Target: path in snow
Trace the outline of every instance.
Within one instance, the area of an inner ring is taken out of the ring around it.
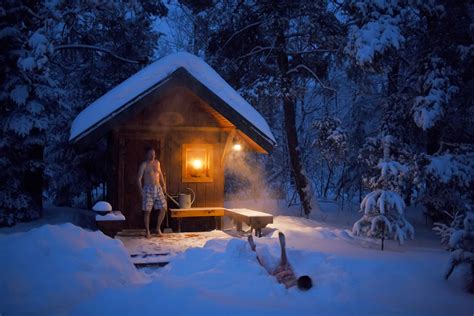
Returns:
[[[182,253],[186,250],[193,247],[203,247],[210,239],[228,239],[233,237],[222,231],[215,230],[210,232],[176,233],[167,233],[160,237],[153,237],[149,239],[143,237],[119,236],[114,237],[123,243],[130,255],[161,254],[168,254],[166,255],[144,257],[139,256],[131,258],[132,262],[146,263],[169,262],[175,255]]]

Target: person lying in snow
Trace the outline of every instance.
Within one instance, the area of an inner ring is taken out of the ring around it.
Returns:
[[[256,252],[258,262],[266,269],[269,274],[274,276],[277,278],[278,282],[284,284],[287,289],[296,285],[299,289],[304,291],[309,290],[312,286],[312,280],[309,276],[305,275],[297,278],[291,266],[288,261],[286,253],[286,242],[285,235],[281,232],[279,232],[279,238],[281,250],[281,257],[278,265],[276,268],[272,267],[267,253],[262,252],[258,250],[251,234],[248,237],[248,241],[252,250],[252,251]]]

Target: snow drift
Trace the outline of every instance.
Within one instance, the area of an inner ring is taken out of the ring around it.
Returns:
[[[107,237],[100,232],[91,232],[70,224],[46,225],[29,231],[0,237],[0,251],[2,258],[0,265],[0,314],[5,315],[23,315],[27,314],[46,315],[67,313],[72,306],[105,288],[112,287],[116,288],[130,285],[144,280],[143,276],[138,272],[130,261],[128,253],[121,242]]]

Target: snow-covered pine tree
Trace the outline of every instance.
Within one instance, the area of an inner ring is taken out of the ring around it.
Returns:
[[[451,252],[448,266],[445,273],[445,278],[448,279],[456,267],[465,264],[470,265],[470,269],[467,288],[470,293],[474,294],[474,212],[468,210],[465,215],[461,225],[456,225],[458,222],[456,217],[455,219],[456,223],[449,230],[443,231],[449,233],[449,240],[448,245]]]
[[[93,203],[92,191],[99,186],[104,186],[106,178],[106,146],[104,141],[98,142],[93,150],[78,150],[69,143],[69,128],[73,119],[82,109],[113,87],[139,70],[154,58],[159,35],[154,26],[155,19],[166,15],[167,9],[161,1],[144,0],[129,2],[131,1],[82,2],[63,0],[50,5],[51,10],[55,11],[61,25],[61,32],[56,34],[55,59],[55,76],[60,79],[62,87],[69,92],[61,99],[61,114],[55,116],[55,125],[50,134],[50,145],[46,148],[47,156],[48,196],[55,205],[67,205],[80,204],[85,207]]]
[[[55,2],[5,1],[0,4],[0,60],[3,67],[0,84],[0,124],[2,135],[0,142],[0,176],[3,180],[0,184],[0,225],[10,225],[17,221],[37,217],[41,210],[45,181],[50,190],[47,195],[60,202],[71,204],[71,198],[97,183],[100,172],[93,175],[96,162],[105,160],[88,155],[79,155],[67,142],[70,124],[73,118],[81,108],[142,67],[154,53],[158,36],[153,27],[154,17],[166,14],[166,8],[161,1],[146,0],[130,2],[126,1],[82,2],[64,0]]]
[[[456,211],[454,214],[448,212],[444,212],[446,216],[452,220],[449,224],[438,222],[434,224],[433,230],[440,236],[442,245],[449,249],[449,241],[452,234],[462,226],[464,215],[465,217],[465,212]]]
[[[428,214],[435,221],[445,219],[444,212],[459,208],[451,202],[472,200],[472,194],[466,194],[466,186],[457,184],[455,189],[452,181],[444,183],[435,177],[426,168],[434,161],[444,157],[447,164],[460,166],[461,161],[465,163],[462,169],[469,169],[470,162],[462,156],[472,156],[472,141],[474,131],[472,127],[473,95],[471,70],[474,64],[472,23],[472,5],[465,1],[449,1],[445,0],[421,1],[414,0],[386,1],[369,0],[365,1],[350,0],[344,3],[349,23],[349,35],[345,51],[353,61],[353,65],[362,72],[379,74],[383,79],[379,83],[387,90],[379,104],[386,105],[381,107],[385,116],[389,115],[392,128],[382,129],[395,136],[412,152],[410,170],[415,171],[410,175],[413,183],[419,186],[412,192],[426,208]]]
[[[452,222],[453,214],[459,213],[459,216],[463,216],[467,205],[472,205],[474,198],[474,193],[471,189],[474,181],[474,149],[472,145],[455,143],[453,144],[443,143],[439,151],[433,155],[421,154],[417,156],[415,167],[415,184],[420,196],[419,199],[426,207],[425,213],[435,222],[447,224]]]
[[[377,168],[380,169],[380,176],[373,184],[374,190],[365,196],[360,205],[360,210],[363,214],[362,218],[353,224],[353,233],[356,235],[363,235],[382,239],[382,251],[383,249],[383,240],[387,237],[392,237],[402,245],[407,238],[414,238],[414,227],[404,218],[404,213],[406,206],[404,200],[397,191],[400,179],[407,172],[407,168],[403,165],[391,159],[390,152],[390,147],[394,140],[389,134],[383,138],[383,159],[378,163]]]
[[[51,29],[55,26],[54,19],[47,7],[42,2],[18,1],[4,1],[0,6],[0,61],[2,68],[0,83],[0,128],[2,132],[0,140],[0,149],[2,153],[0,162],[0,226],[13,224],[17,221],[27,220],[40,216],[42,209],[43,181],[44,164],[43,155],[47,137],[47,130],[51,127],[52,118],[57,111],[57,101],[61,93],[57,82],[51,75],[51,59],[53,52],[50,34]]]

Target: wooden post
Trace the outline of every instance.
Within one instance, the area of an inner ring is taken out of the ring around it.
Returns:
[[[243,231],[242,230],[242,222],[240,221],[236,221],[236,230],[239,232]]]
[[[221,159],[221,167],[222,165],[223,167],[225,158],[232,144],[233,139],[236,133],[236,132],[235,128],[228,133],[228,134],[225,145],[223,151]]]
[[[118,158],[118,185],[116,188],[117,195],[118,199],[118,206],[119,210],[124,211],[124,189],[125,185],[124,180],[125,165],[125,161],[126,143],[124,138],[123,137],[119,137],[119,142],[118,140],[119,145]]]

